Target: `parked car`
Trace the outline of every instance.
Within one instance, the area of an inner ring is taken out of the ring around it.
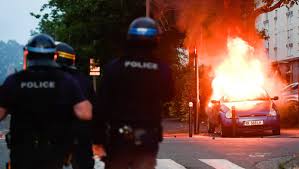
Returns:
[[[299,93],[298,95],[299,89],[298,90],[299,83],[297,82],[295,83],[293,83],[287,86],[281,90],[281,103],[284,104],[298,104],[299,102],[299,98],[298,100]]]
[[[220,129],[221,136],[225,137],[232,136],[233,132],[233,112],[235,112],[236,123],[236,133],[244,131],[272,130],[274,135],[280,135],[280,115],[275,104],[274,104],[273,100],[278,100],[278,97],[271,98],[267,93],[268,92],[264,92],[258,97],[253,99],[235,100],[225,96],[219,101],[213,100],[209,107],[207,111],[208,115],[208,129],[210,133],[215,132],[215,128],[219,127]]]

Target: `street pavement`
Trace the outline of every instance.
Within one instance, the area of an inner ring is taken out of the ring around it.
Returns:
[[[299,158],[299,130],[295,129],[282,130],[282,134],[279,136],[272,136],[270,132],[244,134],[236,138],[222,138],[217,134],[210,135],[206,133],[202,133],[189,138],[187,133],[186,133],[181,129],[184,128],[184,124],[178,125],[172,124],[172,122],[167,122],[171,129],[166,128],[164,136],[164,141],[161,143],[158,158],[157,169],[226,169],[240,169],[244,168],[249,169],[267,169],[292,168],[298,164],[292,160]],[[4,140],[0,138],[0,169],[4,168],[4,162],[8,160],[8,154]],[[103,169],[99,163],[98,169]]]
[[[299,156],[299,138],[296,131],[292,136],[288,130],[286,135],[283,130],[281,136],[256,136],[254,137],[251,135],[238,138],[223,138],[216,136],[216,137],[205,135],[197,135],[192,138],[182,135],[174,137],[168,136],[161,145],[159,156],[160,159],[171,159],[188,169],[207,169],[211,168],[224,169],[237,169],[242,168],[251,169],[273,169],[277,168],[291,158]]]

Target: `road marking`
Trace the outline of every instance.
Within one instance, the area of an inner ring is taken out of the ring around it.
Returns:
[[[215,168],[216,169],[245,169],[225,159],[198,159],[202,162],[210,166]]]
[[[227,156],[244,156],[248,154],[245,153],[226,153]]]
[[[158,158],[157,163],[156,169],[186,169],[185,167],[181,165],[170,159],[159,159]]]
[[[157,164],[156,169],[186,169],[185,167],[181,165],[170,159],[157,159]],[[99,161],[95,161],[95,167],[93,168],[98,169],[104,169],[105,164]],[[63,168],[66,169],[72,169],[70,168]]]
[[[271,155],[271,153],[253,153],[255,154],[250,154],[249,157],[254,158],[262,158],[266,156]]]

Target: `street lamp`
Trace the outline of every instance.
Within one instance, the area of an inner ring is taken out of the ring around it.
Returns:
[[[150,17],[150,4],[151,0],[146,0],[146,17]]]
[[[195,73],[194,71],[195,79],[195,95],[196,93],[194,105],[195,110],[194,121],[194,130],[195,134],[199,134],[200,124],[199,114],[198,110],[199,96],[199,78],[198,80],[199,74],[199,62],[198,57],[197,48],[195,47],[193,52],[192,53],[194,59]]]
[[[233,124],[232,129],[232,133],[233,137],[236,137],[236,124],[237,126],[236,121],[236,107],[234,106],[232,106],[232,126]]]

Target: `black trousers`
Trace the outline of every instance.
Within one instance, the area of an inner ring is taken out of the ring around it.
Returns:
[[[155,169],[158,150],[158,142],[156,145],[142,146],[138,146],[126,144],[122,145],[112,145],[111,147],[112,149],[108,151],[107,155],[107,159],[105,159],[105,169]]]
[[[92,132],[91,134],[92,129],[91,122],[74,121],[73,125],[72,130],[74,137],[74,145],[71,150],[72,158],[71,162],[73,169],[93,169],[94,167],[94,162],[92,148]]]
[[[65,160],[67,147],[64,145],[38,145],[40,146],[32,145],[16,145],[11,147],[10,157],[11,161],[11,169],[61,169],[63,168],[64,160]]]
[[[75,144],[72,151],[72,159],[71,161],[73,169],[93,169],[94,167],[94,162],[92,148],[92,143],[87,141],[79,141],[78,144]]]

